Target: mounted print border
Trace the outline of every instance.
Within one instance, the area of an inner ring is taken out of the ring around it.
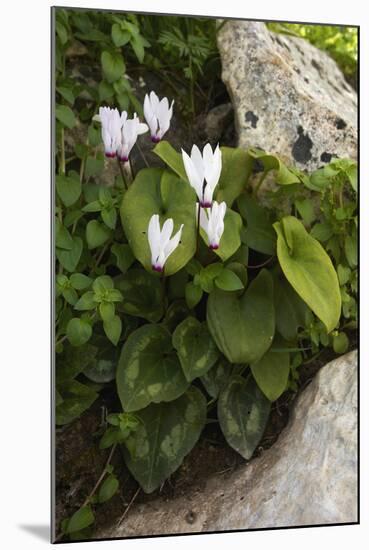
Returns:
[[[359,27],[127,12],[55,6],[52,10],[52,110],[53,280],[52,453],[52,543],[352,524],[359,523],[358,414],[358,157],[358,61]]]

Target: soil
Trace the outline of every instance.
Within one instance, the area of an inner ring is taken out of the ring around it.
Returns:
[[[206,426],[198,443],[185,459],[181,466],[158,490],[148,495],[138,490],[138,484],[130,474],[117,447],[111,462],[120,482],[119,491],[112,499],[96,509],[95,529],[119,520],[129,505],[133,508],[136,504],[155,500],[159,495],[166,500],[185,495],[188,491],[201,490],[205,485],[208,476],[226,474],[233,471],[246,461],[228,445],[221,432],[218,423],[214,422]],[[64,518],[69,517],[82,505],[93,488],[105,465],[110,449],[102,451],[97,447],[104,429],[102,420],[104,409],[118,410],[115,396],[111,387],[103,391],[95,404],[77,420],[69,425],[56,430],[56,513],[57,534],[60,530],[60,523]],[[288,422],[291,406],[296,397],[311,381],[320,368],[336,356],[331,349],[326,349],[314,360],[300,367],[299,372],[298,392],[287,391],[274,403],[264,435],[251,460],[258,456],[275,443]],[[357,347],[356,336],[352,334],[350,350]]]

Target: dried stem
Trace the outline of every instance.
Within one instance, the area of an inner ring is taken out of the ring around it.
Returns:
[[[135,500],[138,495],[140,491],[140,487],[139,486],[136,492],[132,498],[130,502],[126,508],[123,514],[117,524],[117,527],[119,527],[128,513]]]

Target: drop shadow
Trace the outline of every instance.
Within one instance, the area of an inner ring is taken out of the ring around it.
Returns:
[[[44,541],[48,543],[50,543],[50,526],[45,524],[43,525],[19,525],[19,528],[30,533],[35,536],[35,537]]]

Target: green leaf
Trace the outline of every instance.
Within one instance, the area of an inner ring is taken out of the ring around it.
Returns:
[[[264,168],[264,172],[267,172],[271,170],[276,170],[276,183],[283,185],[289,185],[300,182],[299,177],[291,170],[276,156],[259,149],[253,148],[247,151],[250,156],[254,159],[262,163]]]
[[[222,291],[217,289],[209,295],[207,306],[207,320],[209,329],[218,347],[231,363],[248,363],[258,361],[271,345],[273,339],[275,326],[275,318],[273,300],[273,280],[269,272],[263,269],[251,283],[245,292],[240,296],[236,293]]]
[[[129,42],[131,37],[131,35],[129,31],[122,29],[121,25],[117,23],[116,23],[112,25],[111,34],[113,42],[115,46],[119,47],[123,46]]]
[[[107,290],[110,290],[114,288],[114,282],[112,278],[110,276],[106,275],[101,275],[94,280],[93,285],[93,290],[97,293],[103,293]]]
[[[231,207],[234,201],[246,188],[252,168],[252,160],[248,154],[244,149],[239,148],[221,147],[222,159],[222,169],[220,179],[215,191],[215,198],[219,203],[225,201],[227,206]]]
[[[108,339],[102,335],[94,335],[91,341],[97,348],[92,360],[83,371],[83,374],[92,381],[98,383],[106,383],[114,380],[119,358],[119,354],[117,348],[113,347]]]
[[[113,303],[104,301],[99,304],[99,312],[101,317],[104,322],[108,322],[112,320],[114,318],[115,314],[115,306]]]
[[[90,338],[92,334],[92,328],[89,322],[79,318],[74,318],[69,321],[67,328],[67,332],[66,332],[69,342],[74,346],[80,346],[86,343]]]
[[[103,220],[106,225],[111,229],[115,229],[117,218],[117,212],[114,206],[110,207],[107,207],[102,209],[101,214]]]
[[[212,367],[219,357],[219,353],[205,323],[200,323],[195,317],[189,317],[178,325],[173,334],[172,339],[173,345],[177,352],[183,371],[188,382],[190,382],[206,373]]]
[[[274,401],[278,399],[287,388],[290,369],[289,352],[275,352],[272,345],[272,348],[256,363],[250,365],[253,376],[258,386],[269,401]]]
[[[221,272],[215,279],[215,283],[217,287],[223,290],[228,291],[232,291],[241,290],[245,287],[239,277],[230,269],[224,268]]]
[[[344,332],[340,332],[334,335],[333,336],[333,348],[335,352],[336,353],[340,354],[344,353],[348,350],[349,346],[349,340],[347,336]]]
[[[100,201],[99,200],[95,200],[85,205],[82,209],[83,212],[100,212],[102,209],[103,208]]]
[[[115,92],[112,84],[103,80],[102,79],[99,83],[98,87],[98,91],[100,102],[103,102],[108,100],[113,97]]]
[[[269,415],[271,406],[270,402],[260,391],[252,377],[247,381],[240,376],[236,375],[231,377],[226,387],[221,391],[218,402],[218,416],[221,429],[229,445],[246,459],[250,459],[264,432]]]
[[[186,285],[185,290],[185,297],[187,305],[189,309],[193,309],[200,301],[202,297],[203,293],[203,291],[201,287],[196,285],[192,282],[188,282]]]
[[[94,515],[90,506],[86,506],[81,508],[76,512],[72,516],[69,520],[66,527],[66,533],[73,533],[81,530],[91,525],[94,521]]]
[[[63,402],[56,406],[56,425],[64,425],[79,417],[83,412],[89,408],[98,397],[98,393],[89,387],[73,379],[62,384],[58,389],[63,399]]]
[[[311,199],[298,199],[296,200],[295,201],[295,205],[304,222],[304,224],[310,226],[315,219],[316,218],[314,210],[314,205]]]
[[[80,197],[82,188],[81,183],[77,175],[71,175],[67,176],[61,175],[56,175],[56,187],[57,193],[60,198],[65,206],[68,207],[74,204]]]
[[[164,140],[165,141],[161,141],[154,147],[153,152],[158,156],[179,176],[184,182],[188,182],[186,172],[183,164],[182,155],[175,150],[170,144],[170,143]]]
[[[205,388],[208,394],[214,399],[218,398],[220,392],[227,383],[230,376],[232,372],[232,367],[224,357],[221,357],[217,363],[206,373],[201,377],[201,381]]]
[[[115,287],[120,290],[123,299],[121,304],[119,304],[119,310],[130,315],[141,317],[151,322],[156,322],[160,320],[164,313],[162,291],[160,279],[141,269],[131,269],[125,275],[119,276],[115,279]]]
[[[73,288],[67,288],[62,291],[62,294],[65,300],[70,304],[74,306],[78,300],[78,296],[76,292]]]
[[[101,62],[104,75],[107,81],[110,83],[114,82],[120,78],[125,72],[125,65],[121,54],[117,52],[113,52],[103,51],[101,55]]]
[[[333,230],[331,226],[328,222],[324,222],[320,223],[320,222],[315,224],[310,232],[310,235],[316,239],[321,242],[325,242],[328,241],[333,234]]]
[[[84,290],[90,286],[92,282],[91,278],[81,273],[73,273],[70,277],[70,282],[74,289],[79,290]]]
[[[145,53],[144,45],[144,41],[140,35],[133,35],[131,38],[130,43],[132,47],[139,62],[140,63],[142,64],[144,59]]]
[[[89,145],[90,145],[94,147],[98,146],[102,142],[101,131],[101,127],[97,128],[95,127],[91,124],[88,128],[88,139]]]
[[[265,254],[274,255],[275,253],[275,248],[276,238],[274,233],[272,224],[268,217],[266,209],[261,207],[254,198],[245,193],[238,198],[237,204],[241,215],[247,224],[245,235],[245,242],[252,249]]]
[[[118,393],[124,410],[128,412],[141,409],[152,403],[159,403],[163,401],[171,401],[177,398],[185,392],[188,386],[176,353],[173,349],[170,333],[161,325],[148,324],[141,327],[131,334],[126,341],[123,347],[117,371],[117,383]]]
[[[83,311],[91,310],[96,308],[97,304],[97,303],[95,299],[95,293],[92,291],[87,291],[87,292],[83,294],[75,305],[74,307],[76,310]]]
[[[192,386],[187,392],[178,399],[169,403],[153,404],[136,414],[140,421],[139,427],[126,442],[129,450],[123,449],[125,461],[131,473],[146,493],[151,493],[156,489],[173,473],[178,469],[184,458],[192,449],[198,440],[206,421],[206,400],[200,391]]]
[[[349,266],[353,268],[357,266],[358,246],[357,238],[357,234],[353,233],[352,235],[349,235],[345,237],[344,248],[347,261],[349,264]]]
[[[76,124],[76,119],[74,114],[72,110],[69,106],[58,104],[60,105],[56,105],[55,110],[55,115],[57,120],[62,123],[62,125],[70,129],[72,129]]]
[[[349,280],[351,275],[351,269],[340,264],[337,267],[337,273],[339,280],[339,284],[342,286],[346,284]]]
[[[91,156],[90,156],[86,158],[85,169],[85,177],[88,178],[88,177],[100,175],[104,169],[104,159],[102,158],[95,158]]]
[[[58,218],[56,218],[55,225],[55,245],[60,249],[66,250],[70,251],[73,247],[74,242],[69,232],[64,225],[60,222]]]
[[[123,274],[130,268],[133,263],[135,259],[130,248],[128,244],[124,244],[114,243],[111,248],[111,252],[113,253],[116,258],[116,263],[117,267],[121,270]]]
[[[138,174],[132,184],[124,195],[121,208],[121,216],[123,227],[132,251],[135,256],[150,273],[152,273],[151,256],[147,233],[149,222],[153,214],[159,214],[161,227],[166,219],[171,218],[175,221],[173,235],[179,230],[180,225],[184,224],[180,244],[168,259],[165,265],[165,275],[172,275],[186,265],[195,252],[196,243],[195,197],[192,188],[180,180],[169,172],[164,172],[160,169],[143,169]]]
[[[324,324],[330,333],[339,321],[341,310],[341,299],[337,274],[328,255],[318,241],[309,235],[301,222],[292,216],[288,216],[273,225],[278,235],[277,244],[277,254],[280,265],[287,279],[295,290]]]
[[[89,250],[101,246],[109,239],[111,235],[111,231],[98,221],[96,220],[92,220],[87,223],[86,229],[86,238]]]
[[[57,85],[56,90],[66,101],[72,105],[73,105],[74,101],[75,101],[75,97],[71,88],[70,87],[58,86]]]
[[[274,294],[276,318],[276,328],[283,338],[288,341],[292,341],[296,339],[299,327],[304,328],[306,323],[306,316],[309,310],[305,303],[295,291],[286,279],[282,273],[276,273],[274,277]]]
[[[118,490],[119,486],[119,482],[117,478],[113,475],[109,475],[104,481],[100,487],[98,495],[98,499],[99,503],[103,503],[111,499],[115,494]]]
[[[105,333],[108,338],[115,346],[118,344],[122,329],[122,324],[121,320],[119,316],[115,315],[114,317],[107,321],[103,321],[103,326]]]
[[[172,333],[179,324],[185,319],[189,316],[190,312],[186,304],[183,300],[176,300],[171,303],[166,312],[162,324]]]
[[[72,237],[73,242],[71,250],[64,250],[56,248],[56,256],[61,265],[68,271],[71,272],[75,271],[81,256],[83,247],[83,242],[81,238],[76,236]]]

